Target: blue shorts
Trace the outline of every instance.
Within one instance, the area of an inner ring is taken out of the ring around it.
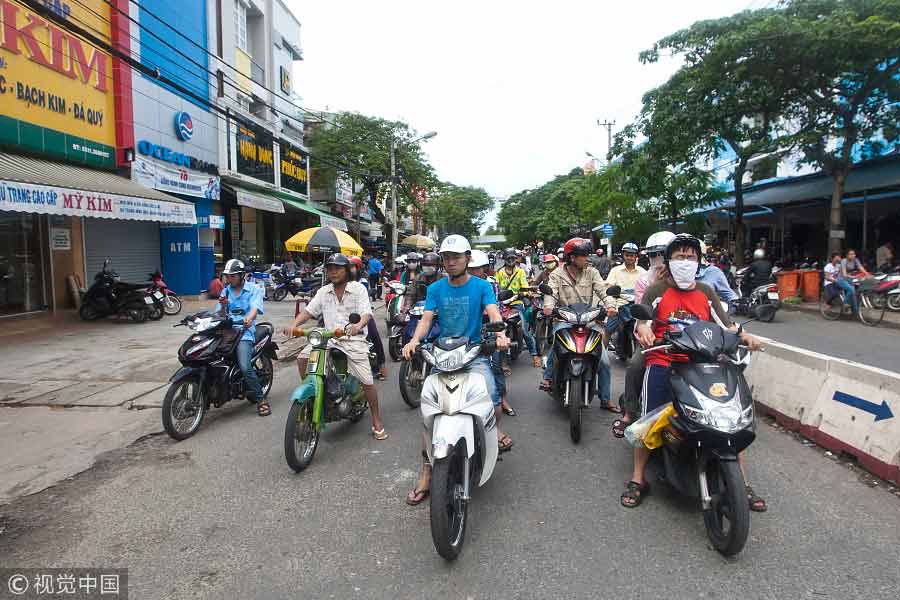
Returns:
[[[645,370],[641,399],[642,415],[646,415],[673,400],[670,384],[670,368],[659,365],[649,365]]]

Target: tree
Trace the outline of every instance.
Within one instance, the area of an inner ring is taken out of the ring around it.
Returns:
[[[802,64],[794,60],[802,42],[796,31],[797,24],[786,17],[782,8],[742,12],[725,18],[698,22],[657,42],[652,49],[642,52],[639,59],[644,63],[656,62],[662,50],[684,57],[684,66],[664,84],[644,96],[644,105],[637,124],[640,132],[658,146],[666,146],[665,153],[679,155],[688,165],[712,164],[714,160],[729,151],[735,155],[729,177],[734,186],[735,252],[739,264],[743,259],[745,242],[744,211],[744,177],[751,159],[785,149],[788,137],[782,116],[810,76]]]
[[[332,185],[340,173],[348,172],[364,184],[371,207],[380,218],[384,218],[379,206],[379,197],[389,193],[391,176],[391,142],[397,143],[398,212],[405,213],[406,206],[416,203],[416,190],[424,189],[429,190],[438,183],[432,167],[423,156],[419,143],[415,141],[418,135],[407,123],[342,111],[317,127],[307,141],[311,154],[311,162],[317,175]]]
[[[579,168],[575,168],[567,174],[558,176],[538,188],[531,190],[524,190],[513,195],[503,202],[498,215],[498,227],[503,230],[509,243],[517,246],[531,243],[537,240],[562,240],[567,239],[586,226],[587,222],[581,213],[581,206],[577,199],[584,177],[583,171]]]
[[[617,244],[629,241],[640,243],[659,228],[655,215],[656,207],[650,202],[640,199],[629,187],[627,169],[620,163],[616,163],[599,172],[587,175],[577,198],[584,218],[591,223],[612,222],[615,226],[613,239]]]
[[[814,65],[815,80],[803,90],[803,96],[791,107],[790,116],[796,125],[794,141],[802,153],[802,161],[822,169],[834,178],[829,222],[831,231],[843,229],[842,201],[846,179],[856,161],[880,155],[898,142],[898,126],[900,116],[900,0],[793,0],[785,6],[786,15],[794,21],[802,42],[799,46],[798,60],[807,65]],[[829,235],[829,252],[841,252],[842,238]]]
[[[436,226],[441,237],[451,234],[458,234],[470,238],[476,237],[483,223],[484,216],[494,205],[494,200],[483,188],[464,186],[458,186],[448,183],[443,183],[429,200],[426,206],[426,214],[428,222]]]

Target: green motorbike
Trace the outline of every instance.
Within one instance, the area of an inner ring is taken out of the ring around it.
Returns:
[[[312,461],[325,423],[346,419],[354,423],[360,420],[368,408],[367,402],[363,388],[359,381],[347,371],[347,357],[338,349],[328,348],[328,340],[344,336],[343,327],[332,331],[320,328],[306,330],[298,329],[293,332],[298,336],[306,336],[312,348],[308,363],[306,377],[292,394],[292,404],[286,423],[284,441],[285,458],[289,466],[296,472],[304,470]],[[357,324],[361,318],[354,312],[349,319],[351,324]],[[370,360],[374,357],[370,351]]]

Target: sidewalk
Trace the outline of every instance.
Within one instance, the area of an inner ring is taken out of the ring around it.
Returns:
[[[781,308],[788,311],[798,311],[820,315],[819,304],[815,303],[804,302],[799,304],[788,304],[782,303]],[[900,312],[891,311],[886,309],[882,322],[876,327],[883,327],[893,329],[900,329]],[[844,319],[849,319],[849,316],[845,316]]]
[[[127,445],[143,436],[161,431],[160,407],[170,377],[180,365],[177,359],[177,349],[190,332],[184,327],[173,328],[184,316],[213,307],[213,301],[186,301],[180,315],[142,324],[112,320],[82,322],[72,310],[53,317],[7,321],[0,331],[0,342],[3,370],[0,374],[0,505],[20,496],[35,493],[91,467],[98,455]],[[272,322],[278,330],[288,324],[294,313],[294,302],[266,303],[263,320]],[[278,355],[282,359],[299,351],[298,342],[290,342]],[[276,342],[284,337],[276,332]],[[276,369],[286,365],[288,361],[276,365]]]

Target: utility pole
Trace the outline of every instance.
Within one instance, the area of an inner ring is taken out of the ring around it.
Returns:
[[[397,212],[397,199],[396,194],[397,190],[396,167],[396,142],[392,139],[391,146],[391,153],[390,157],[391,161],[391,211],[392,215],[391,238],[391,251],[390,260],[394,260],[397,255],[397,245],[398,241],[397,230],[398,225]]]
[[[598,118],[597,122],[598,126],[606,127],[608,136],[607,168],[611,162],[610,156],[612,147],[612,127],[615,126],[615,121],[605,121],[601,122]],[[607,259],[612,260],[612,236],[608,237],[607,250]],[[608,223],[612,224],[613,216],[611,206],[608,210]]]

